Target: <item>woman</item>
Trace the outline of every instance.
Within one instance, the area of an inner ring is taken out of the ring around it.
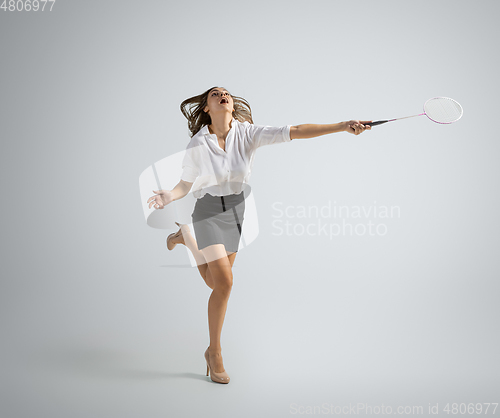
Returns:
[[[148,198],[149,208],[162,209],[168,204],[187,195],[192,188],[197,201],[192,216],[196,239],[192,236],[188,226],[176,223],[180,228],[178,232],[169,236],[167,240],[167,247],[171,250],[179,243],[186,245],[193,253],[201,275],[212,291],[208,304],[208,313],[210,344],[205,353],[208,374],[214,382],[228,383],[230,379],[224,368],[221,353],[220,336],[233,281],[232,268],[238,248],[244,216],[244,199],[256,149],[261,146],[285,142],[301,138],[311,138],[327,134],[345,131],[357,135],[371,128],[366,121],[353,120],[329,125],[309,124],[278,127],[253,125],[250,106],[245,99],[231,95],[225,88],[213,87],[202,94],[185,100],[181,105],[181,111],[187,119],[192,138],[187,148],[183,163],[183,171],[180,182],[171,190],[153,191],[156,195]]]

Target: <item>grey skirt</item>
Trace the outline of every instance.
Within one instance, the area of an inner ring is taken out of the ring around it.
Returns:
[[[240,193],[223,196],[213,196],[207,193],[201,198],[197,199],[192,216],[193,223],[198,249],[202,249],[213,244],[223,244],[227,252],[238,252],[242,226],[244,218],[245,204],[244,191]]]

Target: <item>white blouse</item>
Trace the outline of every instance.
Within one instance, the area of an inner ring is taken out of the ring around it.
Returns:
[[[209,133],[208,124],[192,137],[186,149],[186,153],[183,159],[181,179],[187,182],[194,183],[192,189],[194,197],[201,198],[207,193],[216,196],[222,196],[240,193],[248,182],[253,164],[254,155],[257,149],[262,146],[286,142],[290,142],[290,125],[281,127],[261,126],[239,121],[233,118],[231,124],[231,128],[227,135],[225,142],[225,152],[219,145],[217,136]]]

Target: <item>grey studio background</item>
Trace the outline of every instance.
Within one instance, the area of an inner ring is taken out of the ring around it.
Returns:
[[[473,404],[473,411],[486,415],[486,403],[499,403],[499,210],[498,73],[498,1],[268,1],[264,2],[56,1],[50,11],[0,11],[1,56],[0,99],[2,210],[0,417],[282,417],[310,413],[335,415],[335,407],[355,406],[359,416],[389,405],[393,414],[430,416],[429,405],[444,415],[446,404]],[[179,109],[181,101],[218,85],[250,101],[255,124],[276,126],[400,117],[420,113],[424,102],[434,96],[452,97],[464,106],[464,118],[452,125],[437,125],[424,116],[386,124],[358,136],[340,133],[258,149],[250,183],[258,210],[260,236],[236,257],[232,292],[222,333],[222,353],[231,384],[221,386],[208,380],[203,354],[208,344],[207,304],[210,293],[182,246],[167,252],[165,238],[173,229],[154,229],[146,225],[139,193],[138,175],[154,162],[185,149],[189,139],[186,121]],[[298,217],[299,206],[318,208],[332,206],[399,207],[399,217]],[[309,224],[341,224],[342,220],[353,225],[383,224],[384,234],[307,234],[302,231]],[[292,233],[279,235],[276,220],[290,222]],[[286,207],[290,216],[277,217]],[[355,414],[349,408],[339,415]]]

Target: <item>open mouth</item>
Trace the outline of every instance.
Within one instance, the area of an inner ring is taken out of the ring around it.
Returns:
[[[220,104],[228,104],[229,103],[227,99],[225,98],[223,98],[220,102]]]

